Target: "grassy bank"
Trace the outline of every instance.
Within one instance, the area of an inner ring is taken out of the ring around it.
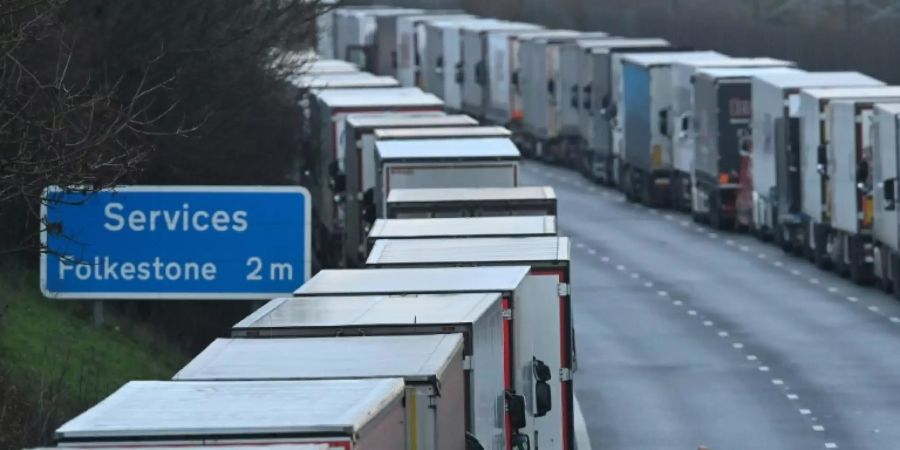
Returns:
[[[151,331],[114,316],[108,317],[107,326],[97,327],[92,326],[88,305],[75,302],[52,301],[43,298],[39,291],[36,273],[5,262],[0,265],[0,309],[5,307],[0,324],[0,448],[13,448],[44,443],[56,426],[104,397],[130,379],[167,379],[189,359],[179,348],[153,336]]]

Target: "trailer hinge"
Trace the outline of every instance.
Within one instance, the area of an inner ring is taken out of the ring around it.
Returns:
[[[572,379],[572,374],[570,369],[568,368],[560,368],[559,371],[559,377],[560,381],[571,381]]]
[[[468,355],[463,357],[463,369],[466,370],[472,370],[472,360],[470,355]]]
[[[561,296],[569,296],[570,294],[570,285],[567,283],[560,283],[557,285],[558,295]]]
[[[502,318],[505,320],[511,320],[512,318],[512,310],[510,309],[503,309],[502,314]]]

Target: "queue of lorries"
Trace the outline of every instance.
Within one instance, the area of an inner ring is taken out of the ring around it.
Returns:
[[[340,7],[320,16],[317,52],[304,53],[303,74],[292,78],[309,124],[309,146],[303,154],[308,170],[300,177],[312,194],[315,225],[313,240],[320,271],[288,297],[273,299],[234,326],[230,337],[216,340],[170,381],[132,381],[56,431],[59,447],[152,448],[219,446],[246,449],[302,450],[323,449],[575,449],[573,378],[577,369],[570,284],[570,241],[558,233],[556,195],[551,187],[520,187],[520,155],[571,166],[593,180],[620,188],[629,200],[687,211],[716,227],[746,229],[865,283],[877,279],[886,289],[900,283],[896,191],[900,90],[856,72],[808,72],[785,60],[737,57],[676,46],[662,39],[613,37],[604,33],[546,29],[538,25],[481,18],[458,11],[379,7]]]

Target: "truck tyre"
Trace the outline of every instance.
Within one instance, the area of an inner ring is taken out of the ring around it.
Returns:
[[[871,279],[867,265],[865,262],[865,252],[862,240],[857,237],[849,237],[849,252],[850,268],[849,266],[850,277],[853,282],[859,285],[867,285],[871,283]]]
[[[892,285],[894,296],[900,298],[900,255],[893,251],[891,251],[890,254],[891,263],[890,272]]]
[[[884,293],[890,293],[893,291],[894,265],[894,261],[892,261],[892,252],[886,248],[882,248],[880,252],[880,261],[882,269],[882,277],[876,281]]]
[[[813,249],[813,256],[815,265],[823,270],[828,270],[834,267],[827,251],[827,237],[824,228],[819,225],[815,225],[813,230],[814,234],[813,238],[815,243],[815,249]]]

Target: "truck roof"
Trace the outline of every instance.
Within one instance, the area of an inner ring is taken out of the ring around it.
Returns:
[[[462,239],[381,239],[376,242],[367,260],[367,265],[384,266],[407,264],[448,264],[498,262],[502,263],[551,262],[570,261],[570,241],[567,237],[548,236],[543,237],[466,238]]]
[[[756,58],[734,57],[723,55],[723,57],[715,57],[708,60],[677,62],[676,65],[683,65],[698,68],[704,68],[755,67],[792,67],[797,66],[795,62],[765,57]]]
[[[504,188],[499,187],[491,188],[422,188],[392,189],[388,196],[388,203],[395,202],[425,202],[429,203],[446,202],[456,202],[465,201],[469,202],[484,201],[546,200],[556,200],[555,190],[549,186],[521,186]]]
[[[573,41],[572,44],[577,46],[581,49],[587,51],[599,47],[607,47],[622,42],[627,38],[608,36],[609,37],[589,38],[580,38]]]
[[[727,56],[714,51],[684,51],[680,52],[666,52],[638,53],[630,54],[624,57],[623,60],[643,67],[649,67],[666,65],[670,65],[678,62],[711,60],[710,59],[725,57]]]
[[[461,10],[446,10],[442,12],[428,11],[428,13],[407,15],[399,18],[399,20],[410,20],[416,22],[418,22],[435,19],[440,20],[450,20],[472,18],[473,16]]]
[[[356,65],[343,60],[323,59],[310,59],[302,62],[300,67],[301,73],[307,75],[314,74],[337,73],[359,73],[360,71]]]
[[[797,73],[773,73],[756,75],[756,79],[781,89],[821,87],[829,87],[874,86],[885,85],[881,81],[859,72],[799,72]]]
[[[402,378],[408,383],[433,383],[440,380],[453,358],[461,353],[462,337],[458,334],[412,336],[381,336],[293,339],[285,338],[263,339],[217,339],[175,375],[174,380],[214,380],[218,381],[251,380],[299,380],[322,379]]]
[[[191,382],[185,381],[131,381],[96,405],[57,429],[56,433],[59,440],[79,439],[180,438],[235,437],[283,435],[334,434],[352,435],[374,418],[391,402],[400,399],[405,384],[398,378],[356,380]]]
[[[876,104],[875,109],[890,114],[900,115],[900,103],[879,103],[881,104]]]
[[[314,91],[315,96],[332,108],[353,108],[376,107],[406,106],[440,107],[444,104],[440,99],[432,94],[424,92],[417,88],[407,87],[399,87],[397,88],[370,88],[348,89],[327,89]]]
[[[791,67],[779,66],[771,66],[767,67],[738,67],[716,68],[701,68],[696,71],[695,76],[704,78],[708,78],[718,80],[722,79],[751,78],[758,74],[775,73],[784,73],[801,72],[803,71]]]
[[[466,23],[460,28],[466,31],[487,32],[491,31],[514,30],[529,30],[542,28],[541,26],[529,23],[505,21],[497,21],[495,22],[484,22]]]
[[[817,88],[810,88],[802,89],[802,93],[817,99],[839,99],[843,98],[847,99],[858,98],[876,98],[886,96],[891,96],[900,95],[900,87],[896,86],[864,86],[860,87]]]
[[[350,126],[360,129],[376,129],[382,127],[425,126],[458,125],[477,125],[478,121],[468,115],[447,115],[446,113],[438,111],[424,111],[422,112],[410,112],[360,113],[348,115],[345,120]]]
[[[510,138],[484,138],[450,139],[413,139],[380,141],[376,141],[376,151],[382,160],[420,161],[450,159],[487,160],[519,160],[520,152]]]
[[[375,131],[376,140],[409,139],[429,139],[452,138],[493,137],[509,137],[512,135],[511,131],[504,127],[496,126],[473,126],[469,127],[429,127],[407,128],[380,129]]]
[[[524,34],[518,35],[519,40],[525,42],[545,42],[549,40],[563,38],[570,39],[580,35],[579,31],[571,30],[540,30],[532,34]]]
[[[399,81],[390,76],[376,76],[366,72],[358,72],[354,73],[337,73],[315,74],[304,74],[289,78],[288,82],[297,87],[307,89],[348,88],[385,87],[395,87],[399,86]]]
[[[590,51],[593,53],[609,53],[632,48],[647,48],[667,46],[671,45],[670,42],[664,39],[650,38],[640,39],[642,38],[618,38],[615,43],[611,41],[608,45],[595,48]]]
[[[510,266],[506,267],[471,267],[380,269],[347,269],[343,270],[327,269],[319,272],[294,292],[295,296],[350,295],[429,294],[502,292],[511,292],[515,290],[529,271],[527,266]]]
[[[425,237],[446,237],[516,235],[553,235],[557,234],[556,218],[552,216],[504,216],[500,217],[431,218],[427,219],[377,219],[369,234],[369,238],[379,239]]]
[[[609,36],[608,33],[596,31],[594,32],[577,32],[572,35],[546,36],[540,36],[534,39],[535,40],[540,42],[555,43],[569,43],[577,40],[604,38]]]
[[[272,300],[233,327],[232,331],[244,331],[257,329],[312,328],[375,326],[423,324],[455,324],[475,322],[500,301],[500,293],[482,293],[480,294],[361,296],[282,298]]]

